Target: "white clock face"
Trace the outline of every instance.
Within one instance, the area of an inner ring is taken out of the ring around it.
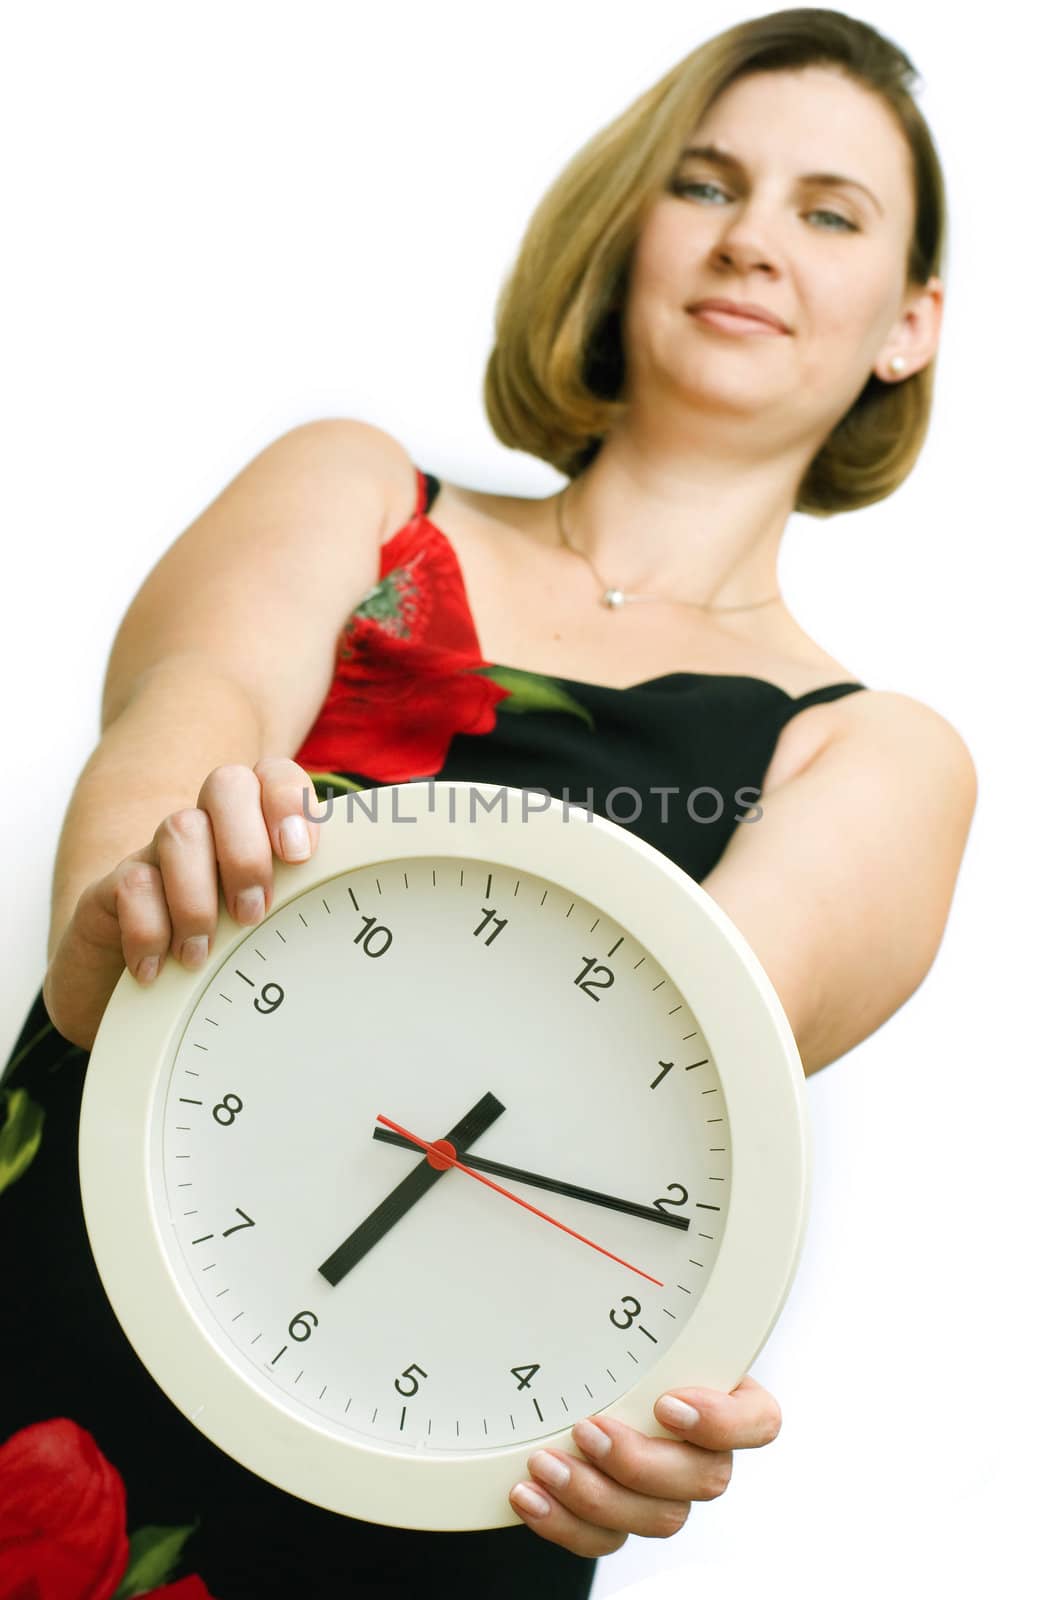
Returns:
[[[488,1452],[551,1435],[630,1390],[684,1329],[709,1280],[725,1228],[732,1160],[724,1095],[704,1026],[647,948],[576,892],[512,866],[441,855],[383,861],[330,878],[287,902],[237,944],[197,1000],[168,1072],[161,1073],[150,1123],[152,1204],[172,1272],[217,1353],[277,1403],[327,1432],[410,1452]],[[456,1156],[524,1203],[518,1203],[383,1125],[380,1114],[425,1142],[453,1138]]]

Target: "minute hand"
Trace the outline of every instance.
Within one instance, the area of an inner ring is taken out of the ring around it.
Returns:
[[[531,1186],[562,1194],[642,1218],[660,1224],[684,1230],[689,1229],[689,1218],[677,1217],[653,1207],[509,1165],[461,1152],[459,1158],[463,1165],[484,1172],[522,1182]],[[377,1127],[372,1131],[375,1139],[419,1152],[421,1148],[392,1130]]]

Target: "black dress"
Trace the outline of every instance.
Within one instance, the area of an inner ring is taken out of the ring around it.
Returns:
[[[588,1597],[597,1563],[549,1543],[525,1525],[469,1532],[409,1531],[348,1519],[301,1501],[257,1478],[221,1452],[171,1404],[133,1353],[102,1291],[83,1226],[77,1166],[78,1115],[88,1053],[64,1040],[51,1025],[38,990],[1,1079],[8,1122],[21,1130],[10,1144],[23,1169],[0,1192],[3,1245],[1,1443],[29,1424],[71,1418],[124,1480],[129,1533],[149,1524],[192,1527],[170,1577],[199,1574],[215,1600],[420,1596],[437,1584],[482,1600],[546,1595],[552,1600]],[[677,672],[620,689],[513,669],[482,660],[455,550],[426,514],[440,485],[420,472],[417,511],[382,547],[379,581],[347,619],[336,647],[334,678],[316,722],[294,758],[312,775],[318,796],[431,776],[536,788],[628,827],[700,881],[717,862],[735,829],[759,818],[759,788],[783,726],[801,709],[863,689],[859,682],[840,682],[798,697],[755,677]],[[13,1528],[0,1509],[0,1569]],[[4,1499],[3,1450],[0,1446],[0,1505]]]

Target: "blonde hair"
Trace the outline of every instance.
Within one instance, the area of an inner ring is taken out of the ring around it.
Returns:
[[[884,99],[902,128],[910,151],[915,204],[906,268],[907,284],[923,286],[940,271],[946,239],[946,198],[941,166],[930,132],[910,90],[918,75],[906,54],[870,26],[835,10],[808,8],[778,11],[734,26],[695,49],[575,154],[535,209],[497,303],[494,340],[483,384],[488,422],[501,443],[543,459],[571,478],[583,472],[626,407],[619,398],[625,373],[620,321],[634,247],[644,215],[672,180],[684,147],[705,112],[726,88],[741,77],[820,64],[832,66]],[[924,442],[932,405],[933,362],[896,384],[870,375],[859,395],[816,454],[799,484],[794,509],[820,517],[865,506],[891,494],[908,475]]]

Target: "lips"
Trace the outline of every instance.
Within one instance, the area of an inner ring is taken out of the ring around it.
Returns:
[[[790,328],[777,314],[760,305],[752,303],[712,297],[693,304],[687,308],[693,314],[711,310],[739,317],[751,322],[761,322],[783,333],[790,333]]]

